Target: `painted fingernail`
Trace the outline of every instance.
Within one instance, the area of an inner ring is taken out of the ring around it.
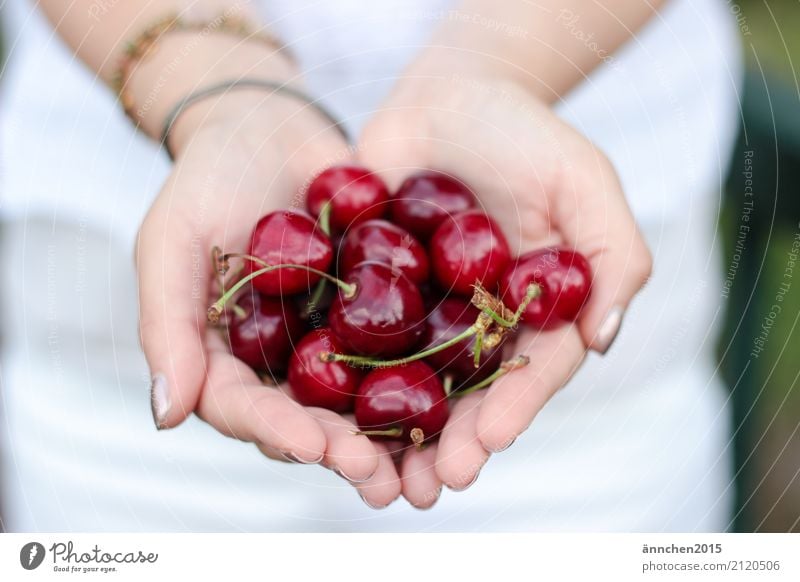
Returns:
[[[608,313],[598,329],[594,344],[594,349],[601,354],[605,354],[610,348],[618,334],[621,325],[624,312],[623,308],[619,306],[614,306]]]
[[[388,506],[386,505],[376,505],[367,500],[359,491],[359,495],[364,503],[369,507],[374,510],[380,510],[384,509]]]
[[[171,401],[166,379],[162,374],[157,374],[152,377],[151,386],[151,408],[155,425],[158,430],[165,428],[166,419],[171,407]]]
[[[301,464],[316,464],[320,462],[323,458],[325,454],[321,454],[318,458],[314,460],[310,460],[304,459],[300,457],[291,451],[279,451],[289,461]]]
[[[343,471],[338,467],[332,467],[331,470],[339,476],[348,481],[356,484],[360,483],[364,483],[370,480],[374,476],[374,472],[365,478],[361,479],[355,479],[350,477]]]
[[[411,503],[412,507],[416,509],[421,511],[425,511],[431,509],[436,503],[441,495],[442,489],[441,484],[435,491],[427,493],[423,499],[423,503],[419,504]]]
[[[448,488],[455,492],[461,492],[466,490],[472,486],[477,480],[480,474],[480,469],[474,475],[470,481],[466,485],[460,486],[448,486]]]
[[[505,443],[494,449],[489,449],[490,452],[495,453],[499,453],[504,451],[514,444],[516,437],[512,437],[510,440]]]

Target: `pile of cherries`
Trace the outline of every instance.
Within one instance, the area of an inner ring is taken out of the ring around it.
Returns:
[[[591,272],[585,257],[565,248],[546,248],[513,258],[506,238],[494,220],[478,207],[469,187],[447,175],[427,170],[410,176],[392,197],[380,177],[357,166],[336,166],[323,171],[307,188],[307,213],[290,210],[273,212],[260,219],[253,230],[248,254],[225,254],[215,247],[213,255],[222,295],[209,309],[209,320],[226,326],[232,353],[268,379],[287,379],[292,397],[302,405],[323,407],[339,412],[353,412],[361,434],[421,445],[440,434],[449,416],[448,400],[484,388],[504,374],[529,363],[522,355],[503,362],[504,342],[520,323],[544,330],[575,321],[590,294]],[[241,259],[237,273],[229,273],[231,259]]]

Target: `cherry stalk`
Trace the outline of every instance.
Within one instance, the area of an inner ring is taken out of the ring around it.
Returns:
[[[222,256],[223,260],[231,258],[240,258],[249,260],[265,266],[263,268],[253,272],[242,278],[222,295],[208,310],[208,320],[213,323],[217,322],[223,310],[225,305],[236,293],[240,289],[253,279],[263,274],[279,269],[288,268],[305,270],[330,281],[340,287],[344,292],[345,297],[351,297],[355,295],[358,287],[354,284],[349,284],[323,271],[303,265],[289,263],[276,265],[268,265],[263,261],[250,255],[230,253]]]
[[[479,367],[480,355],[487,338],[487,332],[490,325],[486,318],[490,318],[501,327],[494,337],[490,334],[491,340],[489,345],[498,345],[501,336],[517,326],[528,304],[540,294],[539,286],[533,283],[528,287],[525,297],[518,308],[509,319],[504,317],[497,313],[496,308],[502,311],[507,312],[499,300],[488,301],[484,299],[477,301],[476,305],[482,312],[477,321],[461,333],[448,340],[429,348],[408,356],[391,360],[384,360],[363,356],[325,352],[320,353],[320,359],[324,362],[343,362],[353,366],[377,368],[388,368],[405,365],[425,358],[451,347],[468,338],[476,336],[475,349],[475,367]],[[476,286],[476,296],[486,293],[480,286]]]

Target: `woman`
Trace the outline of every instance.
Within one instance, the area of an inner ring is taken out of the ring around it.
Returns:
[[[39,11],[10,2],[10,72],[5,80],[4,177],[6,296],[3,379],[8,426],[3,491],[10,530],[535,530],[718,530],[727,527],[729,480],[727,412],[710,354],[718,278],[713,247],[714,207],[733,134],[739,66],[734,31],[722,1],[662,3],[594,2],[493,3],[486,0],[375,3],[268,0],[246,5],[225,1],[106,2],[44,0]],[[511,373],[486,392],[460,400],[437,446],[407,453],[396,466],[381,445],[350,435],[348,421],[326,411],[301,409],[278,391],[263,387],[203,323],[211,278],[206,257],[212,244],[241,249],[257,216],[290,205],[307,180],[327,165],[352,159],[378,172],[393,187],[415,168],[434,168],[463,178],[500,222],[516,253],[554,243],[573,245],[592,260],[594,293],[579,326],[538,335],[521,333],[517,345],[537,366]],[[242,78],[290,84],[312,97],[233,85]],[[358,141],[350,147],[317,105],[331,109]],[[227,85],[182,111],[170,127],[170,112],[188,96]],[[114,94],[102,86],[121,76],[133,129]],[[134,283],[138,281],[144,365],[137,346]],[[317,469],[259,460],[261,452],[269,458],[326,466],[345,480]],[[174,165],[156,145],[165,124]],[[466,495],[441,495],[442,486],[461,491],[477,480],[479,484]],[[158,428],[158,434],[142,422],[149,402]],[[650,247],[657,267],[646,289],[631,303],[650,273]],[[372,512],[339,489],[353,485]],[[437,507],[427,515],[393,501],[402,494],[415,508]],[[151,47],[145,32],[163,32]],[[257,449],[217,434],[257,443]],[[137,270],[128,261],[135,246]]]

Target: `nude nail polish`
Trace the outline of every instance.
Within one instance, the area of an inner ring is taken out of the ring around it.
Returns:
[[[605,354],[610,348],[617,336],[619,332],[621,325],[624,311],[622,307],[616,306],[609,311],[599,328],[594,343],[594,349],[601,354]]]
[[[161,374],[157,374],[153,376],[151,384],[151,408],[156,428],[160,430],[165,427],[166,419],[171,407],[171,401],[165,376]]]
[[[316,460],[307,460],[300,457],[291,451],[280,451],[281,455],[283,455],[289,461],[301,464],[315,464],[320,462],[323,458],[325,454],[321,454]]]
[[[359,495],[364,503],[369,507],[374,510],[380,510],[385,509],[386,505],[382,506],[373,504],[369,501],[359,492]]]
[[[454,487],[452,486],[448,486],[452,491],[457,492],[461,492],[466,490],[472,486],[477,480],[480,474],[480,470],[475,473],[473,477],[466,485]]]
[[[502,452],[506,450],[513,445],[517,437],[513,437],[505,443],[501,445],[497,448],[493,450],[489,451],[493,453],[498,453]]]
[[[351,483],[357,484],[360,483],[364,483],[370,480],[374,476],[374,472],[365,478],[361,479],[355,479],[350,477],[343,471],[338,467],[333,467],[332,470],[336,474]]]

